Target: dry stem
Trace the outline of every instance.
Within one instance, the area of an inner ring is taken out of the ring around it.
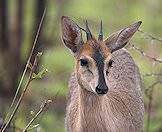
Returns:
[[[35,37],[33,45],[28,59],[24,70],[19,83],[15,94],[9,109],[5,118],[4,121],[4,123],[7,119],[13,106],[15,102],[21,87],[23,81],[29,65],[31,60],[31,58],[33,54],[34,49],[36,45],[40,32],[42,25],[46,12],[46,8],[45,8],[40,22],[39,25],[36,35],[36,37]],[[3,122],[2,129],[4,125],[4,124]]]
[[[23,132],[26,132],[27,130],[34,121],[44,110],[47,106],[48,104],[52,102],[52,100],[47,100],[41,105],[40,109],[30,121],[23,130]]]
[[[30,71],[29,77],[24,89],[23,90],[19,99],[10,117],[9,118],[9,119],[5,125],[2,129],[2,131],[0,132],[4,132],[5,131],[12,120],[18,109],[21,103],[27,89],[28,89],[29,85],[33,79],[32,77],[35,70],[37,66],[38,62],[38,61],[40,58],[40,54],[38,53],[35,58],[34,63],[31,70]]]

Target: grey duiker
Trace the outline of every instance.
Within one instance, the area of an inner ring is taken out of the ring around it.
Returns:
[[[100,30],[99,35],[97,40],[91,32],[88,26],[88,22],[86,20],[86,29],[81,28],[73,21],[69,17],[63,16],[61,19],[62,34],[62,38],[64,43],[66,47],[70,49],[75,58],[76,62],[74,72],[71,76],[69,84],[70,91],[69,94],[66,112],[66,128],[68,132],[119,132],[138,132],[142,131],[144,111],[144,106],[141,87],[141,81],[140,74],[138,68],[130,55],[126,49],[122,48],[126,45],[133,35],[138,29],[141,24],[141,21],[135,23],[113,34],[105,40],[103,40],[102,21],[100,25]],[[82,30],[86,33],[87,40],[85,43],[82,38]]]

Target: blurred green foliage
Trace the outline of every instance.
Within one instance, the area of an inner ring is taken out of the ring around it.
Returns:
[[[68,79],[74,67],[74,58],[67,49],[65,49],[61,40],[60,25],[60,19],[61,15],[65,15],[69,16],[74,20],[80,25],[84,28],[84,22],[87,18],[92,31],[96,36],[98,33],[99,23],[102,18],[104,27],[103,25],[105,38],[109,36],[111,33],[116,31],[134,22],[135,21],[142,20],[143,22],[141,29],[146,32],[153,34],[154,36],[161,37],[162,31],[162,0],[132,0],[121,0],[123,1],[115,0],[70,0],[47,0],[47,12],[45,22],[43,26],[43,33],[46,38],[50,40],[50,46],[43,51],[43,55],[41,65],[47,68],[50,72],[47,77],[42,80],[38,80],[33,82],[28,93],[30,98],[32,98],[32,102],[23,105],[16,118],[15,123],[17,127],[23,128],[27,122],[32,117],[29,111],[38,109],[40,104],[43,99],[48,98],[53,98],[59,90],[59,97],[65,99],[67,95],[68,91]],[[64,125],[65,109],[60,106],[61,110],[52,105],[41,118],[39,118],[35,124],[40,124],[42,132],[64,132]],[[26,60],[32,41],[31,40],[31,35],[33,23],[33,19],[35,10],[32,5],[36,3],[32,0],[26,0],[24,8],[24,18],[23,22],[24,26],[24,34],[22,50],[21,55],[24,60]],[[162,107],[161,103],[162,95],[162,90],[160,90],[161,85],[157,85],[154,91],[153,105],[152,112],[150,128],[150,132],[160,131],[162,128]],[[162,56],[162,48],[161,43],[157,41],[153,41],[142,34],[138,32],[131,41],[133,43],[145,51],[152,56],[159,58]],[[142,56],[136,51],[128,48],[139,67],[140,71],[142,75],[148,73],[161,72],[161,65],[157,63],[153,64],[153,62],[146,58]],[[144,86],[147,87],[151,85],[157,78],[152,77],[144,78]],[[11,15],[14,14],[14,8],[16,7],[14,1],[10,0],[9,4]],[[148,102],[148,98],[145,97],[145,104],[149,103]],[[146,117],[145,123],[147,119]],[[147,112],[146,115],[147,118]]]

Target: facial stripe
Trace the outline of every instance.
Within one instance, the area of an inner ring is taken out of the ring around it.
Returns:
[[[105,59],[101,52],[102,51],[96,50],[95,50],[93,55],[93,59],[95,60],[98,70],[99,78],[98,82],[98,86],[103,89],[107,87],[106,84],[104,74],[104,61]]]

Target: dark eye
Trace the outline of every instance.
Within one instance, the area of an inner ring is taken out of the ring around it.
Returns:
[[[107,69],[106,72],[107,77],[109,72]]]
[[[83,66],[87,66],[88,65],[88,61],[85,59],[80,59],[80,65]]]
[[[109,68],[111,68],[114,61],[113,60],[109,60],[108,65],[108,70],[107,68],[106,72],[107,77],[109,73]]]
[[[109,60],[108,65],[108,67],[112,67],[112,65],[114,61],[113,60]]]

